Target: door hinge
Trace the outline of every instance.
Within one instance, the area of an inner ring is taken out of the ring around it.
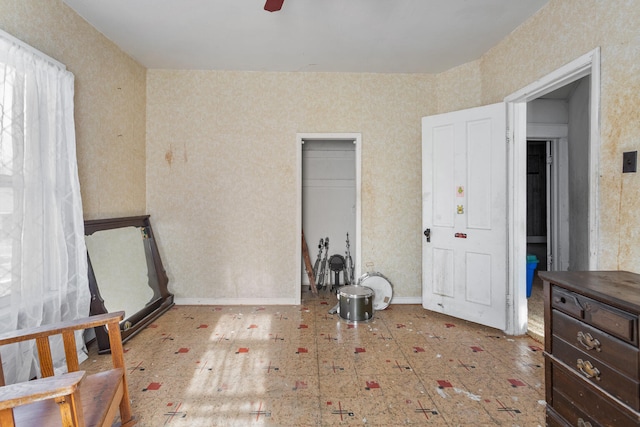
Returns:
[[[507,144],[510,144],[511,142],[511,136],[510,129],[508,128],[506,128],[506,140]]]
[[[550,254],[548,255],[547,256],[547,271],[552,271],[552,269],[551,267],[553,263],[553,256],[554,255]]]
[[[547,155],[546,162],[547,165],[551,165],[553,161],[553,156],[551,155]]]

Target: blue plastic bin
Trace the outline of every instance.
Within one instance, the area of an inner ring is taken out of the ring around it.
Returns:
[[[531,295],[532,289],[532,285],[534,273],[539,261],[535,255],[527,255],[527,284],[526,293],[528,299]]]

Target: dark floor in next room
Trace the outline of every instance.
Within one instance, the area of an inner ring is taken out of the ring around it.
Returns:
[[[176,306],[124,345],[132,405],[140,427],[173,426],[247,426],[251,425],[294,426],[368,425],[375,426],[427,425],[446,426],[544,426],[544,375],[542,345],[526,335],[518,337],[506,336],[500,331],[428,311],[417,305],[393,305],[376,313],[371,321],[351,324],[327,312],[336,302],[336,295],[321,291],[318,297],[304,291],[302,306]],[[109,355],[97,355],[92,347],[89,359],[80,368],[91,371],[108,362]]]

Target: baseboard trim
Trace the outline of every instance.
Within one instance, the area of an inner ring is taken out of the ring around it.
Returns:
[[[391,301],[391,304],[422,304],[422,298],[420,297],[393,297]]]
[[[298,300],[291,298],[266,298],[262,299],[256,298],[174,298],[175,305],[239,305],[252,306],[275,305],[299,305]]]
[[[183,298],[175,297],[174,301],[176,305],[238,305],[249,306],[272,305],[300,305],[294,298],[266,298],[262,299],[256,298]],[[390,304],[421,304],[422,300],[421,297],[393,297]]]

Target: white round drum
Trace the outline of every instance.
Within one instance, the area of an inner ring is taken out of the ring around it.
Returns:
[[[382,310],[388,307],[392,298],[393,292],[391,283],[382,274],[375,272],[364,273],[358,280],[356,285],[361,286],[365,286],[370,288],[374,291],[373,310]]]

